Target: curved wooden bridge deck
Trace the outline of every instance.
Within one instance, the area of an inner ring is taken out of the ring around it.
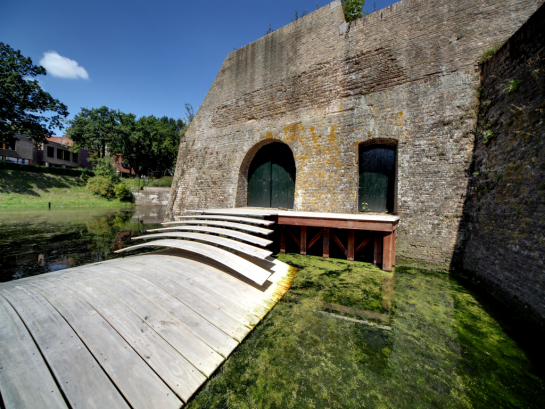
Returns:
[[[220,229],[208,225],[218,226],[218,221],[207,218],[192,219],[196,233],[190,233],[186,222],[179,229],[187,233],[173,234],[173,228],[150,235],[149,240],[125,251],[144,246],[163,246],[171,249],[87,265],[0,284],[0,391],[5,408],[180,408],[212,374],[284,294],[291,284],[294,272],[287,265],[269,257],[270,251],[246,244],[252,241],[248,234],[236,230],[252,231],[257,228],[230,221]],[[253,242],[270,242],[256,237]],[[270,225],[249,220],[249,224]],[[227,230],[231,234],[212,235]],[[245,243],[230,238],[239,236]]]

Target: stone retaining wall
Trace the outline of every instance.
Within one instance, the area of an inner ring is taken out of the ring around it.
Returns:
[[[340,1],[336,1],[228,55],[186,134],[186,142],[181,143],[167,218],[172,218],[188,208],[229,208],[246,205],[248,166],[259,147],[274,141],[284,142],[292,149],[296,165],[295,210],[356,213],[358,208],[358,147],[363,143],[388,143],[397,145],[397,179],[395,211],[401,218],[397,249],[399,256],[449,266],[456,245],[464,234],[459,232],[474,145],[474,108],[480,80],[478,61],[485,50],[508,39],[537,9],[543,0],[486,0],[477,3],[466,0],[404,0],[352,23],[349,32],[345,32],[344,17]]]
[[[470,189],[465,211],[468,227],[463,245],[463,267],[475,273],[479,279],[496,289],[500,288],[516,301],[529,306],[545,318],[545,29],[545,5],[483,66],[483,82],[479,110],[478,129]]]

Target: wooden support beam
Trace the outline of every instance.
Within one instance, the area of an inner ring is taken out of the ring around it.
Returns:
[[[355,252],[355,256],[357,256],[370,241],[370,238],[368,237],[356,248]]]
[[[329,240],[330,232],[329,228],[324,228],[323,231],[323,257],[324,259],[329,258]]]
[[[315,236],[309,243],[307,247],[307,250],[310,249],[313,244],[315,244],[318,239],[323,235],[324,231],[323,229],[319,231]]]
[[[334,233],[335,232],[331,232],[331,236],[332,236],[334,240],[340,248],[341,250],[345,255],[345,256],[347,255],[347,251],[343,244],[342,243]]]
[[[350,229],[347,233],[347,251],[346,256],[347,254],[347,260],[352,261],[354,261],[354,256],[355,256],[354,252],[355,240],[355,233],[354,229]]]
[[[293,233],[289,228],[286,228],[286,230],[296,243],[300,248],[301,246],[301,244],[299,240]]]
[[[300,250],[300,254],[302,255],[306,255],[307,245],[307,226],[301,226],[301,230],[300,234],[301,236],[300,243],[301,241]]]
[[[393,238],[393,233],[383,233],[383,241],[382,264],[382,269],[385,271],[392,271],[392,260]]]
[[[382,259],[382,255],[383,233],[381,232],[375,232],[374,235],[374,259],[373,261],[375,265],[377,265],[381,263]]]
[[[397,231],[397,227],[395,231],[394,229],[393,237],[392,262],[392,266],[395,266],[396,264],[396,249]]]
[[[280,231],[280,251],[281,253],[285,253],[286,252],[285,239],[285,226],[281,226]]]

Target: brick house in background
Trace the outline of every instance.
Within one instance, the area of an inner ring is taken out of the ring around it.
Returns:
[[[31,138],[17,133],[15,137],[0,139],[0,162],[4,162],[20,164],[37,164],[38,160],[38,152]]]
[[[80,151],[75,153],[70,151],[73,145],[73,141],[66,137],[62,136],[60,137],[54,137],[46,138],[49,143],[40,145],[38,153],[38,161],[40,165],[55,167],[70,167],[79,168],[77,167],[91,168],[92,166],[88,160],[90,156],[88,150],[84,148],[80,149]]]
[[[0,143],[0,161],[10,163],[39,165],[49,167],[78,168],[90,168],[92,167],[88,160],[90,155],[87,149],[82,149],[78,152],[71,152],[70,149],[73,145],[73,141],[66,137],[55,137],[47,138],[48,144],[37,144],[28,136],[15,133],[15,137],[3,139]]]
[[[115,155],[115,166],[118,176],[123,177],[132,177],[136,176],[136,175],[135,171],[131,168],[125,166],[122,159],[121,155],[117,154],[119,155]]]

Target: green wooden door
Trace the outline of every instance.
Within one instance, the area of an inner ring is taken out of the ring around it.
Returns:
[[[292,209],[294,204],[295,178],[295,165],[292,153],[290,149],[287,145],[276,142],[265,146],[258,151],[250,165],[249,171],[248,194],[247,204],[251,207],[270,207],[275,208],[282,207]]]
[[[395,147],[384,145],[372,145],[361,148],[359,154],[359,180],[358,209],[361,211],[383,212],[393,213],[395,181],[395,159],[396,151]]]

